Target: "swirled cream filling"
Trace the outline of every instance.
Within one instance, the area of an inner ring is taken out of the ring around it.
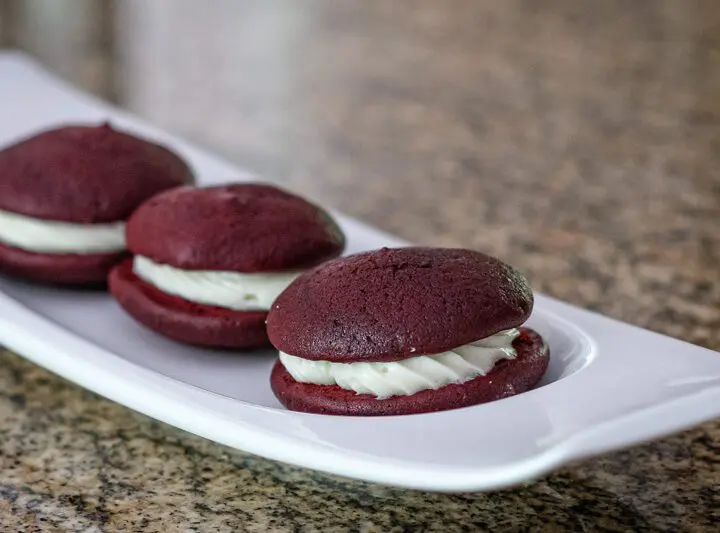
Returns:
[[[125,249],[125,222],[88,224],[72,223],[34,218],[3,210],[0,210],[0,241],[9,246],[35,253],[58,254],[92,254],[118,252]]]
[[[245,273],[226,271],[186,270],[173,267],[169,265],[157,263],[146,257],[138,255],[133,259],[133,271],[141,279],[164,292],[192,302],[240,311],[269,310],[275,299],[301,272],[295,271],[264,273]]]
[[[452,384],[463,383],[490,372],[498,361],[505,359],[514,359],[517,354],[512,344],[519,334],[518,329],[509,329],[480,340],[440,354],[418,356],[394,362],[363,362],[343,363],[309,360],[280,352],[280,361],[296,381],[320,385],[336,385],[344,389],[354,391],[358,394],[369,394],[381,399],[402,395],[411,395],[423,390],[436,389]]]

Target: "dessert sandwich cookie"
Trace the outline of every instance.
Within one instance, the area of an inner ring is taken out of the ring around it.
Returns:
[[[124,234],[125,219],[143,202],[158,192],[192,182],[192,172],[182,159],[164,147],[115,130],[108,123],[98,126],[74,125],[46,131],[16,143],[0,151],[0,272],[33,280],[56,284],[93,285],[104,283],[110,268],[127,256]]]
[[[128,313],[145,326],[175,340],[195,345],[228,348],[249,348],[269,345],[265,325],[267,313],[276,297],[304,270],[341,255],[346,240],[336,224],[325,211],[297,196],[267,184],[246,183],[204,188],[183,187],[156,196],[139,208],[129,220],[126,233],[128,246],[134,257],[114,268],[109,277],[110,292]]]
[[[279,401],[290,410],[335,415],[397,415],[440,411],[492,401],[529,390],[539,382],[549,363],[549,349],[539,334],[522,326],[532,312],[533,294],[525,278],[513,268],[492,257],[471,250],[415,247],[372,251],[330,261],[300,276],[277,298],[268,316],[267,327],[270,340],[281,354],[271,374],[271,386]]]

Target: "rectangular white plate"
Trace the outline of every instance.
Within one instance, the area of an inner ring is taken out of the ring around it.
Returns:
[[[427,490],[460,491],[496,489],[534,478],[570,461],[659,437],[720,415],[720,354],[633,327],[539,295],[530,324],[542,333],[551,345],[551,365],[540,389],[489,404],[433,414],[380,418],[333,417],[294,413],[284,410],[273,396],[267,379],[275,356],[271,351],[232,355],[177,345],[138,326],[105,294],[45,288],[0,278],[0,342],[41,366],[123,405],[185,430],[229,446],[288,463],[365,480]],[[204,185],[234,177],[240,180],[251,178],[245,172],[65,85],[19,54],[0,54],[0,144],[4,145],[38,129],[69,121],[98,121],[108,119],[119,126],[169,144],[189,158]],[[351,219],[339,218],[349,238],[350,252],[406,243]]]

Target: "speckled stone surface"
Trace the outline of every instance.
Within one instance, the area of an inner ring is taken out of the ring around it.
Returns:
[[[152,120],[310,196],[421,244],[469,246],[498,256],[525,271],[537,290],[656,331],[720,351],[720,3],[713,1],[419,1],[175,2],[127,0],[120,11],[120,60],[116,68],[124,104]],[[440,495],[393,489],[335,478],[266,461],[199,439],[98,398],[4,351],[0,356],[0,531],[391,531],[713,531],[720,519],[720,421],[712,422],[678,436],[579,464],[518,489],[488,494]]]

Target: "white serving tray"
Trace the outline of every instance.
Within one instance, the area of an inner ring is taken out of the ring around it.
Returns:
[[[0,342],[28,359],[65,378],[121,404],[182,429],[229,446],[288,463],[370,481],[426,490],[465,491],[496,489],[532,479],[570,461],[624,447],[674,432],[720,415],[720,354],[636,328],[539,295],[530,324],[545,336],[551,348],[551,365],[540,389],[489,404],[432,414],[379,418],[336,417],[294,413],[284,410],[274,397],[267,382],[275,354],[271,351],[230,354],[180,346],[134,324],[106,294],[45,288],[0,278]],[[249,174],[70,87],[43,71],[38,65],[20,54],[0,54],[0,146],[57,122],[111,120],[119,126],[168,143],[190,159],[204,185],[232,178],[249,179]],[[349,253],[406,243],[346,217],[339,218],[349,238]]]

